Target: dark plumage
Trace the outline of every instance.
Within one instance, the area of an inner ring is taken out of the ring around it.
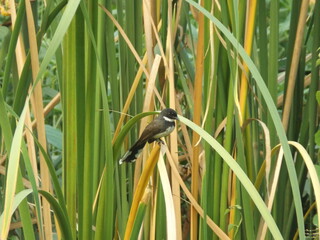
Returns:
[[[174,130],[175,124],[175,120],[178,120],[177,112],[170,108],[166,108],[150,123],[146,127],[137,141],[123,156],[119,161],[119,164],[122,164],[124,162],[134,162],[137,158],[141,152],[146,143],[151,143],[155,141],[159,141],[161,142],[160,138],[168,135]]]

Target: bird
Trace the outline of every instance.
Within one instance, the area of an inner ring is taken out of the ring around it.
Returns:
[[[120,166],[124,162],[135,162],[147,142],[150,143],[156,141],[163,144],[163,142],[160,138],[168,135],[174,130],[175,126],[175,120],[179,120],[178,116],[175,110],[169,108],[165,108],[167,109],[162,110],[158,116],[153,121],[148,124],[142,133],[140,137],[135,143],[123,156],[119,161]]]

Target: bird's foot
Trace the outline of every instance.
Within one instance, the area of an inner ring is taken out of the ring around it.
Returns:
[[[162,143],[164,146],[164,141],[159,138],[160,139],[156,139],[156,142],[161,146]]]

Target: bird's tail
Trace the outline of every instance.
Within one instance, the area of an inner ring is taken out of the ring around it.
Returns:
[[[119,161],[120,166],[123,162],[135,162],[135,161],[138,157],[146,143],[146,141],[137,141],[123,156]]]

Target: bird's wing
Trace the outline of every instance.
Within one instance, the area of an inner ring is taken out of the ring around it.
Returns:
[[[160,121],[156,119],[155,119],[150,123],[148,124],[142,133],[138,141],[145,142],[150,138],[154,136],[152,135],[156,135],[155,134],[154,130],[157,125],[158,128],[160,123],[161,125],[161,121]],[[152,130],[154,131],[151,131]]]

